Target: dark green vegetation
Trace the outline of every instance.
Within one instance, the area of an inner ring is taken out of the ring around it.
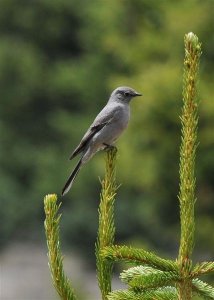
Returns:
[[[196,168],[198,183],[196,213],[196,254],[212,260],[214,248],[213,222],[214,206],[214,158],[213,154],[214,144],[213,132],[214,122],[213,84],[214,76],[214,38],[213,1],[162,1],[140,0],[113,1],[47,0],[35,1],[1,0],[0,5],[0,88],[1,92],[0,119],[1,147],[0,155],[1,189],[1,225],[0,230],[1,244],[5,244],[11,238],[24,235],[31,237],[37,235],[39,223],[42,231],[43,209],[42,197],[49,192],[59,193],[73,165],[67,159],[91,121],[104,104],[111,90],[119,85],[124,84],[132,86],[144,94],[143,98],[132,102],[132,120],[127,131],[118,143],[119,153],[117,169],[117,181],[123,184],[118,193],[116,207],[117,240],[124,240],[136,245],[142,240],[145,249],[158,249],[170,255],[176,254],[179,238],[178,179],[180,122],[178,117],[181,105],[183,45],[183,37],[186,32],[192,31],[196,33],[203,45],[203,56],[200,75],[200,98],[204,100],[200,110],[200,121],[198,157]],[[76,246],[82,248],[84,253],[93,255],[97,226],[97,211],[100,187],[97,177],[104,173],[103,154],[99,154],[81,172],[71,192],[63,200],[63,229],[64,239]]]

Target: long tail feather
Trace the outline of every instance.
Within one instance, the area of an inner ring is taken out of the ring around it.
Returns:
[[[64,196],[70,189],[80,169],[82,164],[82,159],[80,159],[80,160],[70,175],[62,191],[62,196]]]

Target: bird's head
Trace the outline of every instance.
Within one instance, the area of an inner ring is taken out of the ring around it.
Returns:
[[[143,95],[139,93],[133,89],[129,87],[117,87],[112,93],[110,99],[110,101],[115,101],[123,103],[129,103],[131,99],[137,96],[141,96]]]

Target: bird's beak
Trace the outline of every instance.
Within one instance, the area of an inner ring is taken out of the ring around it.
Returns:
[[[137,92],[136,92],[134,96],[134,97],[138,96],[142,96],[142,94],[141,94]]]

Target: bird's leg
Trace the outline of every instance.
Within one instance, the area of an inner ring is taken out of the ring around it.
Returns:
[[[116,150],[117,152],[117,147],[113,145],[110,145],[106,143],[103,143],[104,147],[105,146],[104,150],[108,151],[109,150]]]

